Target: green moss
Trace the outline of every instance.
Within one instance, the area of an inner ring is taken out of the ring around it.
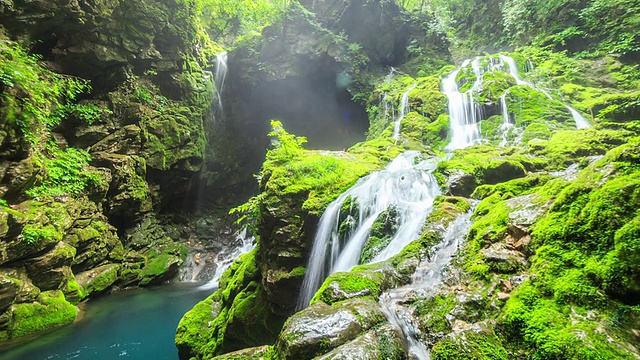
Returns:
[[[503,133],[501,127],[504,123],[504,119],[502,115],[494,115],[484,120],[479,121],[479,130],[483,138],[489,140],[493,142],[501,142]],[[507,140],[512,140],[511,138]]]
[[[424,146],[428,146],[433,150],[442,151],[449,140],[449,120],[448,115],[444,114],[434,117],[432,121],[417,112],[413,111],[404,117],[401,123],[401,134],[403,139],[408,142],[407,146],[411,148],[419,149]]]
[[[503,71],[496,70],[487,72],[483,75],[481,90],[473,95],[477,102],[482,103],[488,102],[491,103],[498,103],[501,96],[511,87],[516,85],[516,81],[510,74]]]
[[[480,253],[480,250],[488,246],[492,243],[502,240],[506,236],[509,219],[509,214],[511,210],[506,204],[500,194],[497,193],[486,198],[477,206],[472,219],[475,220],[469,231],[468,238],[468,242],[464,250],[467,257],[465,262],[467,271],[475,277],[481,279],[486,279],[490,277],[489,272],[491,268]]]
[[[360,264],[363,264],[367,263],[374,259],[390,242],[398,226],[398,215],[396,207],[390,207],[381,213],[374,222],[369,233],[369,237],[366,241],[361,254]]]
[[[83,299],[88,295],[82,290],[82,288],[75,279],[73,275],[67,282],[66,288],[62,290],[66,298],[71,304],[76,305]]]
[[[329,276],[311,300],[310,305],[320,301],[330,304],[352,297],[366,297],[370,296],[376,298],[382,293],[382,283],[384,279],[383,275],[379,273],[369,272],[365,270],[359,271],[357,268],[347,273],[343,272],[335,273]]]
[[[6,331],[9,338],[13,338],[33,334],[51,329],[71,323],[75,320],[77,313],[76,307],[68,302],[61,291],[44,291],[38,296],[37,301],[30,303],[25,303],[14,305],[10,308],[11,320]]]
[[[631,134],[623,130],[602,130],[590,128],[577,131],[560,131],[556,133],[547,141],[539,141],[537,140],[528,142],[528,152],[537,156],[543,156],[548,162],[543,166],[548,170],[560,170],[565,168],[572,163],[583,161],[589,156],[602,155],[608,150],[622,144],[630,138]]]
[[[527,86],[513,86],[509,91],[505,99],[509,110],[510,117],[514,122],[516,127],[525,129],[523,140],[530,139],[543,134],[542,128],[545,126],[549,133],[554,132],[558,130],[576,128],[572,115],[562,102],[550,99],[544,94]],[[530,124],[537,124],[539,125],[529,130],[532,131],[535,129],[535,133],[526,131]]]
[[[240,256],[222,276],[219,283],[219,289],[212,295],[205,300],[199,303],[183,317],[179,324],[176,336],[176,342],[181,354],[187,354],[201,358],[209,358],[216,354],[235,350],[245,347],[260,345],[270,342],[274,342],[278,332],[286,319],[275,314],[270,310],[265,291],[260,283],[260,276],[256,264],[256,255],[258,250],[254,249],[250,253]],[[293,275],[299,275],[303,272],[303,268],[292,270]]]
[[[460,197],[444,196],[439,195],[434,199],[433,208],[427,219],[427,223],[434,223],[438,222],[445,226],[454,220],[460,215],[469,211],[471,207],[468,200]]]
[[[478,333],[472,332],[467,332],[460,336],[447,337],[437,342],[431,350],[432,359],[437,360],[451,360],[462,359],[467,360],[484,359],[507,360],[512,358],[508,352],[503,346],[500,339],[493,333],[488,334],[483,332]]]
[[[87,296],[93,293],[97,293],[101,292],[105,290],[112,285],[117,281],[119,272],[120,266],[116,264],[111,265],[107,265],[100,268],[106,268],[98,273],[92,278],[83,285],[83,293]]]

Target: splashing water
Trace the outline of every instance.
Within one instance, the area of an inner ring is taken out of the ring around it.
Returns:
[[[522,79],[519,75],[518,67],[514,59],[508,56],[500,54],[499,57],[503,62],[507,64],[509,73],[515,78],[517,84],[527,86],[533,89],[541,92],[545,94],[549,99],[554,99],[549,92],[543,89],[537,87],[533,85],[533,84]],[[564,106],[569,110],[573,117],[577,128],[580,129],[587,128],[591,126],[589,122],[576,110],[570,106],[563,103]],[[528,66],[533,69],[533,66],[529,60]]]
[[[395,122],[394,127],[393,139],[397,142],[400,138],[401,122],[410,110],[409,103],[409,95],[412,90],[414,90],[417,84],[415,82],[403,95],[401,101],[399,114]]]
[[[376,256],[374,261],[385,260],[399,251],[418,236],[425,218],[429,212],[435,197],[440,194],[439,186],[431,173],[437,163],[432,159],[422,160],[419,151],[407,151],[396,158],[384,169],[364,177],[330,204],[320,219],[319,225],[314,241],[309,263],[302,286],[298,307],[303,308],[308,304],[315,292],[328,275],[337,271],[348,271],[359,262],[361,253],[373,224],[380,214],[391,206],[396,206],[398,215],[398,228],[387,248]],[[340,210],[348,197],[356,200],[359,207],[358,224],[345,241],[341,242],[339,238]]]
[[[216,255],[217,266],[214,274],[210,281],[197,288],[200,290],[208,290],[217,288],[219,280],[225,270],[229,268],[235,259],[241,255],[249,252],[256,246],[254,236],[248,236],[246,227],[236,235],[235,242],[231,248],[222,251]]]
[[[430,359],[429,352],[423,341],[419,339],[420,330],[412,314],[415,308],[405,305],[405,299],[426,297],[434,292],[443,282],[447,267],[451,262],[454,255],[461,245],[465,238],[471,225],[471,212],[460,216],[448,226],[442,241],[435,249],[429,261],[423,261],[413,276],[411,284],[384,292],[381,296],[379,302],[383,311],[387,316],[390,322],[401,330],[407,342],[410,357],[423,360]]]

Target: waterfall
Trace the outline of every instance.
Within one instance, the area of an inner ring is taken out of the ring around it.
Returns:
[[[309,263],[302,286],[298,307],[302,308],[306,306],[327,276],[336,271],[348,271],[359,262],[361,253],[373,224],[380,214],[391,206],[395,206],[397,210],[398,228],[387,247],[375,257],[374,261],[385,260],[399,252],[406,245],[420,235],[420,230],[436,196],[440,194],[439,185],[431,173],[437,163],[432,159],[422,160],[419,151],[407,151],[396,158],[384,169],[364,177],[330,204],[322,216],[315,236]],[[358,223],[342,244],[339,238],[340,210],[348,197],[358,203]]]
[[[462,66],[443,79],[442,84],[442,91],[447,97],[449,101],[449,110],[451,133],[451,142],[446,146],[445,150],[450,151],[463,148],[475,143],[480,139],[480,134],[477,123],[480,119],[479,112],[479,106],[473,101],[473,89],[476,85],[470,90],[464,93],[460,92],[456,79],[461,69],[465,67],[469,64],[470,60],[466,60]],[[480,70],[475,61],[473,67],[477,77],[480,73]]]
[[[499,56],[502,61],[508,65],[508,70],[511,75],[515,78],[517,84],[527,86],[533,89],[541,92],[545,94],[549,99],[553,99],[550,93],[544,90],[533,85],[533,84],[522,79],[519,75],[518,67],[514,59],[508,56],[500,54]],[[589,122],[576,110],[570,106],[565,103],[562,103],[571,113],[576,125],[577,129],[587,128],[591,126]],[[532,65],[529,61],[528,66],[532,67]]]
[[[403,95],[401,100],[399,113],[395,121],[394,128],[393,139],[397,142],[400,138],[401,121],[406,115],[410,111],[409,102],[408,104],[409,99],[409,95],[412,90],[414,90],[417,84],[415,82]]]
[[[248,236],[246,227],[236,235],[235,241],[229,249],[226,249],[217,254],[215,258],[217,267],[213,276],[206,284],[201,285],[198,289],[203,290],[210,290],[218,287],[218,281],[226,269],[228,269],[236,258],[241,255],[250,252],[255,246],[255,240],[253,236]]]
[[[514,127],[509,117],[507,104],[506,99],[507,92],[500,97],[501,110],[503,117],[503,122],[500,127],[500,129],[502,132],[502,139],[499,145],[502,146],[507,146],[509,142],[508,139],[508,134]]]
[[[228,56],[227,52],[221,52],[216,57],[215,71],[214,80],[216,89],[216,93],[218,101],[218,110],[221,117],[224,113],[222,99],[222,95],[227,74],[228,70],[227,62]]]
[[[390,322],[401,330],[408,344],[409,357],[423,360],[430,358],[428,349],[419,338],[420,330],[412,315],[414,309],[410,306],[405,305],[405,299],[412,298],[425,298],[432,294],[442,284],[447,267],[451,262],[454,255],[464,240],[471,225],[471,212],[460,216],[448,226],[442,241],[435,249],[429,261],[423,261],[413,275],[411,284],[386,291],[381,296],[379,302],[383,311],[387,316]]]

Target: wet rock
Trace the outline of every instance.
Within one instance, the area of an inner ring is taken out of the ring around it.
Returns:
[[[237,360],[241,359],[252,360],[266,360],[271,359],[270,354],[269,356],[270,346],[266,345],[262,346],[254,347],[240,350],[214,357],[212,360]]]
[[[314,359],[330,360],[349,360],[354,359],[365,360],[369,359],[374,360],[380,359],[391,360],[395,360],[406,359],[406,350],[404,347],[404,340],[400,335],[397,330],[390,325],[385,325],[373,330],[371,330],[358,337],[354,340],[338,347],[330,352]]]
[[[524,255],[518,251],[508,249],[506,244],[502,243],[494,243],[489,248],[481,250],[481,253],[489,265],[491,270],[498,273],[515,273],[528,267],[529,265]]]
[[[321,302],[317,302],[304,310],[290,317],[287,321],[279,336],[275,346],[282,359],[308,359],[345,343],[354,338],[362,329],[357,316],[347,309],[338,309]]]
[[[460,174],[451,175],[448,180],[447,185],[447,193],[453,196],[458,196],[467,198],[471,196],[471,195],[478,185],[478,184],[474,176],[469,174],[460,173]]]

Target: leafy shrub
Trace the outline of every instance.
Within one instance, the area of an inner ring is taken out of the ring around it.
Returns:
[[[80,149],[70,148],[62,150],[50,145],[48,148],[51,158],[45,158],[43,162],[44,175],[41,184],[28,190],[27,194],[35,198],[39,198],[43,196],[79,195],[84,191],[89,184],[99,184],[102,180],[98,172],[88,165],[91,158],[88,152]]]

